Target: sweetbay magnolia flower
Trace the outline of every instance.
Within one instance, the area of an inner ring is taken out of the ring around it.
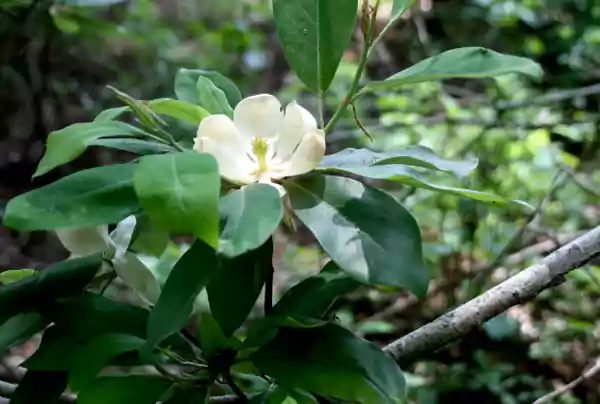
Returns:
[[[210,153],[218,162],[221,176],[233,183],[244,185],[255,182],[261,182],[273,185],[282,193],[282,188],[271,181],[302,174],[312,171],[325,156],[325,133],[318,128],[316,120],[309,112],[294,101],[283,108],[277,98],[266,93],[245,98],[235,107],[233,119],[221,114],[212,115],[202,120],[198,128],[194,149],[198,152]]]

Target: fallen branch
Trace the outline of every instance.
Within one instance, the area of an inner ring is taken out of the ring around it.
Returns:
[[[593,378],[600,373],[600,358],[596,360],[595,365],[571,382],[552,392],[536,400],[533,404],[541,404],[546,403],[551,401],[558,396],[566,392],[571,390],[583,382],[589,380]]]
[[[413,359],[425,353],[438,349],[462,336],[475,327],[516,305],[531,300],[544,290],[564,282],[567,273],[584,265],[591,260],[600,256],[600,226],[599,226],[557,250],[543,259],[540,263],[529,267],[484,293],[424,326],[387,345],[384,350],[399,362]]]

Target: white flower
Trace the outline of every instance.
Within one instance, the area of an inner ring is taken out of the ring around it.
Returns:
[[[235,107],[233,120],[222,114],[212,115],[203,119],[198,128],[194,149],[198,152],[211,153],[218,162],[221,176],[234,183],[245,184],[256,182],[264,182],[275,186],[281,191],[281,187],[273,184],[271,180],[300,175],[312,171],[325,155],[325,133],[318,129],[316,120],[309,112],[294,101],[283,110],[279,101],[272,95],[262,94],[245,98]]]
[[[112,265],[116,273],[123,282],[135,291],[146,304],[155,304],[160,294],[160,287],[152,272],[140,260],[136,255],[128,250],[136,224],[136,216],[129,216],[118,224],[116,228],[109,236],[108,231],[108,226],[97,226],[81,228],[71,228],[59,229],[55,231],[63,246],[70,252],[72,257],[80,257],[100,253],[105,253],[106,258],[110,259]]]

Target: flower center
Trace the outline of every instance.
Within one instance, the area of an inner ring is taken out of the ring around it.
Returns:
[[[256,137],[253,141],[252,146],[253,152],[256,157],[258,161],[258,170],[257,168],[258,173],[263,173],[268,171],[267,158],[267,153],[269,149],[269,145],[265,139],[260,137]]]

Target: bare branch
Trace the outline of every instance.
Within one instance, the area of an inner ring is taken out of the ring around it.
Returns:
[[[579,384],[585,381],[593,378],[600,373],[600,357],[596,361],[595,365],[571,382],[552,392],[536,400],[533,404],[541,404],[546,403],[551,401],[558,396],[564,393],[573,389]]]
[[[571,271],[584,265],[591,260],[600,256],[600,225],[582,236],[562,247],[543,259],[540,263],[529,267],[484,293],[424,326],[387,345],[384,350],[398,361],[410,360],[422,354],[439,348],[459,338],[475,327],[503,312],[515,305],[528,301],[534,298],[545,289],[559,284],[565,281],[564,276]]]

